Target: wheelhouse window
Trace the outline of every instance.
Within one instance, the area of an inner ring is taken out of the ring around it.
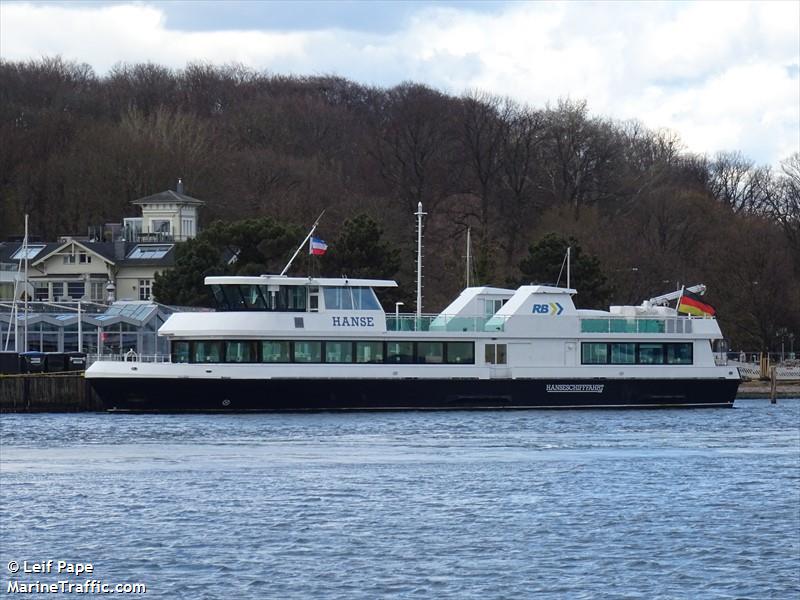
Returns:
[[[379,310],[380,306],[372,288],[366,287],[335,286],[333,287],[323,287],[323,294],[326,310]]]
[[[239,287],[246,308],[250,310],[266,310],[266,304],[261,292],[259,285],[243,285]]]
[[[291,362],[290,346],[290,342],[286,341],[261,341],[261,361],[267,363],[287,363]]]
[[[294,353],[294,362],[305,363],[320,363],[322,356],[322,342],[318,341],[296,341],[293,343]]]
[[[255,362],[256,358],[256,347],[255,342],[249,341],[225,341],[225,362],[230,363],[246,363]]]

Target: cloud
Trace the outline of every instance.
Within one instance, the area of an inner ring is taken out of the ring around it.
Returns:
[[[675,129],[691,151],[711,153],[738,149],[760,162],[773,164],[800,148],[800,2],[617,3],[499,3],[493,11],[473,11],[467,6],[422,6],[393,31],[369,33],[361,29],[323,28],[312,30],[256,30],[243,23],[240,30],[192,31],[170,29],[162,9],[147,3],[100,5],[0,3],[0,56],[7,60],[24,60],[54,54],[90,64],[102,74],[118,62],[153,62],[179,68],[192,61],[235,62],[277,73],[308,74],[334,73],[366,83],[390,86],[411,79],[457,94],[474,87],[540,106],[562,97],[586,98],[594,113],[625,119],[637,118],[650,127]]]

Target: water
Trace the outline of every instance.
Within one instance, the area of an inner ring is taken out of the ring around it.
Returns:
[[[735,410],[432,412],[272,415],[1,415],[0,420],[0,583],[5,594],[9,580],[56,582],[64,575],[10,576],[8,560],[93,562],[93,579],[111,583],[146,583],[148,598],[748,598],[797,598],[800,591],[800,400],[780,400],[776,407],[761,401],[737,401]]]

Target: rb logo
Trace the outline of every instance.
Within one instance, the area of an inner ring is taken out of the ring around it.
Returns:
[[[548,314],[550,309],[549,304],[533,304],[532,312],[535,314]]]

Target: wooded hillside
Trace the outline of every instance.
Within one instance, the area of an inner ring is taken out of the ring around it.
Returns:
[[[648,130],[637,122],[620,122],[592,115],[584,102],[564,100],[547,107],[530,107],[480,91],[454,97],[412,82],[384,90],[333,77],[286,77],[260,73],[238,66],[190,65],[178,71],[152,64],[121,65],[102,77],[85,65],[50,58],[24,63],[0,62],[0,237],[21,234],[23,214],[30,213],[32,233],[47,239],[66,234],[85,235],[88,226],[137,215],[131,200],[170,188],[182,176],[188,194],[206,201],[200,224],[264,216],[305,229],[325,207],[327,211],[318,233],[334,246],[344,220],[365,212],[379,223],[387,243],[401,253],[400,283],[413,290],[415,233],[413,213],[421,200],[428,214],[425,232],[426,311],[440,308],[464,287],[465,228],[471,227],[478,282],[502,285],[521,280],[520,265],[532,245],[551,233],[577,240],[584,254],[596,258],[607,280],[612,303],[628,303],[676,289],[676,283],[703,283],[735,348],[775,348],[788,333],[800,334],[800,152],[785,159],[780,168],[759,167],[737,152],[710,157],[687,154],[675,133]]]

